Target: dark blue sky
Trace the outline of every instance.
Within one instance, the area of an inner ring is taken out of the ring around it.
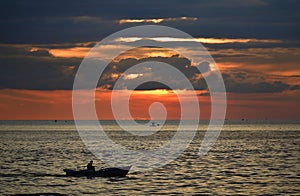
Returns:
[[[0,23],[1,27],[0,38],[0,42],[5,43],[47,43],[80,42],[98,40],[118,30],[137,25],[133,23],[120,25],[117,21],[126,18],[158,18],[179,17],[183,16],[192,17],[197,17],[198,21],[185,21],[187,22],[174,21],[162,22],[161,25],[165,25],[177,28],[186,32],[195,37],[206,37],[249,38],[270,39],[299,40],[300,28],[299,24],[300,18],[300,2],[296,0],[289,0],[285,1],[279,0],[246,0],[212,1],[208,0],[200,1],[196,0],[182,1],[178,0],[152,1],[115,0],[105,1],[94,0],[80,1],[52,0],[38,1],[31,0],[23,1],[9,0],[0,2]],[[87,20],[81,21],[75,19],[82,16],[87,16],[94,17],[94,20]]]

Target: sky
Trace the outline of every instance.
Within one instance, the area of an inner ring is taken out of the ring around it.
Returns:
[[[80,1],[53,0],[37,1],[29,0],[25,1],[5,0],[0,2],[0,67],[0,120],[73,120],[72,105],[72,91],[75,75],[83,59],[98,42],[111,34],[123,29],[140,25],[162,25],[178,29],[189,34],[205,47],[214,59],[224,81],[227,97],[227,119],[250,119],[299,120],[300,114],[300,37],[300,2],[295,0],[280,1],[276,0],[230,0],[226,1],[196,0],[178,1],[180,0],[150,1],[117,0],[103,1],[94,0]],[[129,50],[112,60],[98,84],[95,95],[96,108],[99,119],[115,119],[110,105],[113,86],[120,77],[129,82],[116,92],[121,94],[130,89],[130,82],[139,80],[149,73],[138,70],[126,75],[123,71],[136,64],[148,61],[165,62],[180,70],[191,82],[196,91],[202,115],[189,118],[209,119],[211,110],[210,91],[195,67],[199,66],[212,71],[207,62],[197,63],[173,50],[156,47],[145,47],[134,50]],[[167,119],[179,119],[181,110],[178,96],[167,86],[152,81],[139,86],[130,97],[130,112],[134,119],[149,119],[149,106],[156,101],[163,103],[167,111]],[[183,45],[191,40],[170,37],[164,38],[159,37],[151,41],[156,42],[171,42],[188,53],[198,51],[194,48],[184,48]],[[126,37],[115,41],[115,45],[111,44],[106,49],[107,55],[117,47],[127,47],[129,42],[139,42],[139,37]],[[185,95],[184,103],[189,101],[189,92],[178,82],[178,89],[172,89]]]

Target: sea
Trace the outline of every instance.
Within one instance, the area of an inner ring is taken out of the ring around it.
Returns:
[[[63,168],[82,169],[90,160],[94,160],[95,169],[109,167],[107,163],[91,153],[82,140],[75,126],[73,121],[0,121],[0,195],[183,195],[300,195],[300,121],[251,121],[247,120],[239,121],[226,121],[216,142],[210,151],[205,156],[199,156],[198,149],[206,132],[208,121],[200,121],[196,135],[186,150],[175,159],[160,167],[145,171],[130,171],[126,177],[118,178],[108,178],[66,177]],[[105,131],[114,141],[131,148],[149,149],[158,147],[174,136],[177,129],[178,121],[166,121],[161,130],[150,136],[143,136],[141,141],[136,136],[128,134],[122,136],[123,131],[115,121],[100,121]],[[145,128],[143,131],[147,132],[149,128]]]

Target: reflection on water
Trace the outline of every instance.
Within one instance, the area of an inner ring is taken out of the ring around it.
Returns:
[[[130,172],[126,178],[75,178],[65,177],[62,169],[67,168],[80,168],[87,163],[90,159],[94,159],[96,167],[106,167],[105,163],[98,160],[86,149],[72,123],[63,121],[55,123],[50,121],[26,122],[2,122],[0,126],[0,168],[0,194],[56,193],[70,195],[93,194],[97,195],[106,193],[131,194],[156,194],[197,193],[218,195],[243,193],[248,195],[259,194],[298,194],[300,190],[300,145],[300,125],[293,123],[230,123],[226,125],[213,149],[205,157],[198,157],[198,149],[205,132],[206,125],[201,125],[197,134],[190,146],[180,157],[161,168],[146,172]],[[117,142],[133,149],[151,149],[163,144],[174,135],[176,123],[169,121],[164,130],[152,136],[137,139],[136,136],[122,133],[114,123],[107,121],[106,126],[108,135]]]

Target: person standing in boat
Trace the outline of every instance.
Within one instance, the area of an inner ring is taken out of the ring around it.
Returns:
[[[90,170],[95,171],[95,166],[93,166],[93,161],[91,160],[87,165],[87,170]]]

